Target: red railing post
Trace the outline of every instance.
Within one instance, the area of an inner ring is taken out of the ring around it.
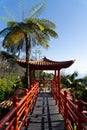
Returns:
[[[81,112],[82,114],[83,108],[83,104],[81,100],[78,100],[77,103],[77,111],[78,121],[77,130],[82,130],[82,121],[80,116],[79,116]]]
[[[60,99],[60,70],[58,70],[58,74],[57,83],[57,101],[59,108],[59,114],[61,112],[60,107],[61,104],[59,103],[61,102]]]
[[[38,85],[38,93],[36,94],[38,94],[40,90],[39,89],[39,82],[37,83]]]
[[[25,124],[27,127],[28,123],[27,125],[28,121],[27,123],[28,118],[27,120],[28,108],[28,89],[26,89],[25,92],[27,97],[26,100],[25,113]]]
[[[68,115],[67,102],[67,91],[64,91],[64,116],[65,126],[65,130],[67,130],[67,123]]]
[[[55,93],[56,105],[57,105],[58,98],[57,100],[58,96],[57,95],[57,83],[55,79],[54,84],[55,89],[54,93],[55,91],[54,95]]]
[[[15,119],[14,128],[16,130],[20,129],[18,127],[18,114],[16,109],[15,115]],[[13,99],[14,101],[14,105],[13,103],[14,107],[16,107],[17,109],[18,104],[18,97],[16,95]]]

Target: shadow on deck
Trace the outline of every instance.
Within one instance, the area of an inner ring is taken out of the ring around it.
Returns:
[[[55,104],[55,102],[51,94],[52,93],[39,93],[37,99],[36,104],[34,106],[32,113],[28,115],[28,124],[29,124],[27,128],[23,127],[22,130],[64,130],[64,121],[61,115],[62,114],[59,114],[58,108]]]

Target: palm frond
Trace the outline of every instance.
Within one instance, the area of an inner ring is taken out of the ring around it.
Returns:
[[[31,29],[31,25],[30,25],[27,23],[19,22],[21,23],[18,23],[17,27],[19,27],[17,28],[21,30],[19,31],[22,31],[24,33],[29,33]]]
[[[46,33],[50,36],[56,38],[58,38],[58,34],[53,30],[49,28],[46,28],[44,31],[44,33]]]
[[[50,28],[55,29],[56,27],[56,26],[52,21],[45,19],[34,19],[42,25],[48,28]]]
[[[29,12],[29,17],[31,18],[35,18],[39,16],[45,8],[45,3],[43,2],[41,2],[37,4],[33,7],[31,9]]]
[[[14,22],[15,18],[12,12],[5,6],[4,5],[4,9],[8,16],[9,16]]]
[[[8,27],[13,27],[17,25],[19,23],[15,21],[8,21],[7,24]]]
[[[45,30],[44,29],[44,26],[39,23],[36,19],[28,18],[29,19],[25,19],[27,23],[29,26],[29,27],[33,27],[39,29],[41,31]]]
[[[5,22],[11,21],[10,20],[10,19],[6,17],[2,16],[0,16],[0,19],[4,21]]]
[[[6,46],[6,43],[4,47],[6,50],[7,48],[7,52],[10,53],[15,54],[19,57],[21,50],[23,50],[23,43],[24,43],[23,39],[19,41],[19,44],[11,44],[11,46]]]
[[[13,44],[18,44],[19,41],[24,38],[24,35],[21,31],[16,28],[12,30],[10,30],[12,31],[8,33],[5,37],[3,41],[3,47],[13,46]]]
[[[11,31],[9,27],[6,28],[1,31],[0,32],[0,37],[4,37]]]
[[[45,37],[44,36],[42,33],[38,32],[35,30],[34,31],[32,39],[35,43],[36,45],[40,45],[44,47],[44,48],[48,48],[49,44],[48,46],[48,39]]]
[[[25,0],[19,0],[18,4],[19,12],[21,16],[21,19],[24,20],[25,16],[25,10],[23,10],[26,8],[25,3]],[[24,7],[25,7],[25,8],[24,8]]]

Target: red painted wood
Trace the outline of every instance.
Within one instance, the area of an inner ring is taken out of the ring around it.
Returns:
[[[65,130],[74,130],[73,124],[76,125],[77,129],[75,130],[87,130],[86,126],[84,124],[86,123],[87,125],[87,117],[84,113],[83,115],[83,104],[85,104],[81,101],[77,101],[76,105],[71,99],[69,95],[70,93],[65,90],[66,91],[62,91],[62,90],[63,89],[59,88],[60,89],[60,93],[57,93],[58,89],[57,88],[58,82],[55,80],[53,80],[52,83],[52,93],[55,100],[58,106],[60,105],[60,112],[64,118],[65,122]],[[21,128],[23,125],[27,125],[27,114],[32,111],[32,107],[34,102],[36,101],[37,95],[39,91],[39,86],[38,82],[34,81],[36,82],[32,82],[32,86],[30,91],[29,91],[26,89],[25,91],[26,93],[24,97],[19,101],[17,97],[14,97],[14,104],[12,109],[7,114],[0,122],[0,130],[2,130],[4,126],[5,128],[5,130],[21,130]],[[60,95],[57,95],[58,94]]]
[[[60,96],[57,97],[57,99],[55,98],[57,93],[55,91],[55,85],[53,82],[52,86],[53,84],[52,89],[52,93],[55,100],[58,100],[57,103],[59,102],[58,101],[60,102],[60,108],[60,112],[64,118],[65,122],[65,130],[74,130],[74,125],[76,125],[76,130],[87,130],[87,125],[85,127],[85,124],[87,124],[87,116],[84,114],[83,113],[83,106],[84,102],[78,100],[78,101],[75,105],[75,102],[74,104],[69,95],[69,94],[71,94],[66,91],[63,92],[60,88]],[[58,105],[59,107],[59,104],[56,105]]]
[[[18,102],[18,97],[14,97],[14,103],[13,108],[8,112],[10,113],[6,113],[8,114],[4,116],[4,117],[0,122],[0,130],[2,130],[4,126],[4,130],[21,130],[21,128],[23,125],[27,125],[27,116],[30,111],[32,111],[32,107],[34,102],[35,102],[37,95],[39,91],[38,84],[39,86],[38,82],[34,82],[36,83],[32,83],[34,84],[30,91],[29,91],[26,89],[25,91],[26,93],[24,97],[19,101]]]

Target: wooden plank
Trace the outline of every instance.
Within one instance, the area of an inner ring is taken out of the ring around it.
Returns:
[[[37,100],[32,113],[28,115],[28,126],[27,130],[64,130],[64,121],[62,117],[59,113],[58,108],[55,104],[55,102],[51,94],[49,93],[40,93],[38,96]],[[23,127],[22,130],[25,130],[25,127]]]

